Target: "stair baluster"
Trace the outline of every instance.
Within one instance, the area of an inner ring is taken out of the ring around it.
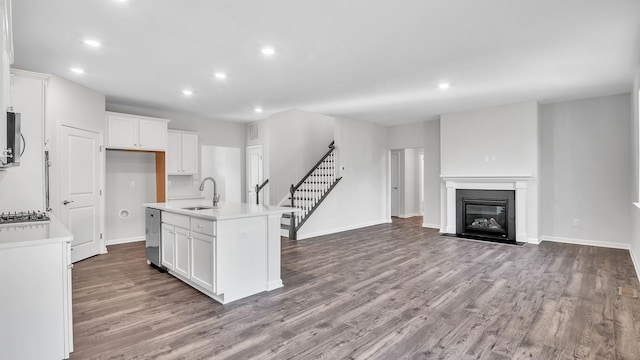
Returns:
[[[297,240],[297,232],[315,210],[342,178],[337,178],[335,170],[335,146],[333,141],[329,146],[329,150],[302,179],[298,184],[290,186],[290,207],[297,208],[304,210],[300,213],[287,215],[282,217],[290,219],[288,227],[290,240]],[[283,228],[288,228],[283,224]]]

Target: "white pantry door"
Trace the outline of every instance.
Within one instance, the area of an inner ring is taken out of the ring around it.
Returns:
[[[76,262],[100,253],[101,248],[100,231],[100,178],[101,174],[100,153],[100,134],[88,131],[65,126],[61,126],[60,133],[60,180],[61,184],[60,191],[60,198],[62,202],[61,211],[61,220],[74,236],[71,246],[72,254],[72,262]]]
[[[390,194],[391,196],[390,213],[391,216],[399,216],[399,191],[400,169],[400,151],[391,151],[390,170]]]
[[[252,146],[247,148],[247,190],[248,194],[247,201],[252,204],[256,204],[256,197],[255,186],[262,184],[263,178],[263,157],[262,146]],[[260,204],[267,204],[265,201],[265,192],[266,188],[262,188],[260,196]]]

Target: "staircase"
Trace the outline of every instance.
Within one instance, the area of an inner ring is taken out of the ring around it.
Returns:
[[[281,206],[288,206],[301,209],[304,211],[293,214],[284,214],[281,223],[281,228],[287,233],[290,240],[297,240],[297,233],[302,226],[328,195],[343,177],[336,177],[336,149],[333,140],[329,146],[329,150],[302,179],[295,185],[291,185],[289,195],[281,202]]]

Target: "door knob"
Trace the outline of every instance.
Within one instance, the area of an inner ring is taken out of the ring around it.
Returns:
[[[64,200],[63,203],[63,205],[68,205],[70,203],[75,202],[73,201]]]

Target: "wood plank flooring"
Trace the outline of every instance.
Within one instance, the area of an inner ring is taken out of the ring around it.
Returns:
[[[297,242],[282,239],[282,277],[286,287],[267,293],[263,293],[223,306],[169,275],[154,270],[146,264],[143,243],[110,246],[109,253],[78,262],[73,271],[74,359],[445,359],[640,359],[640,299],[618,295],[619,285],[640,290],[628,251],[555,243],[521,247],[441,237],[436,230],[421,228],[422,218],[395,219],[393,223]]]

